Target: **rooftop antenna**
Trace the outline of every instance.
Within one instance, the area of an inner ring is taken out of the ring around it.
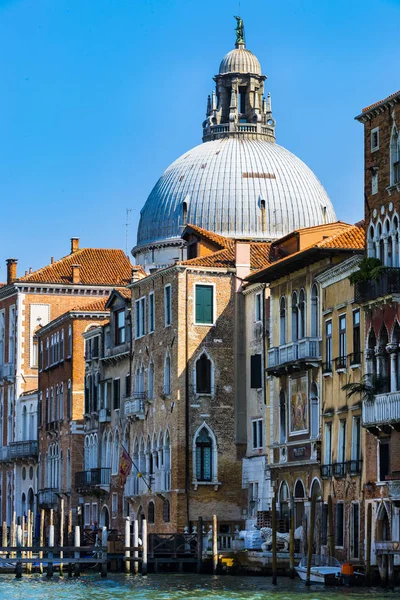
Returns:
[[[129,256],[128,251],[128,236],[130,224],[130,214],[132,211],[132,209],[126,208],[126,221],[125,225],[126,233],[126,255]]]

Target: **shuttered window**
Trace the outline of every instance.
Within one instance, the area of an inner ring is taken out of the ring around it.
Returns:
[[[214,290],[213,286],[207,285],[196,285],[196,310],[195,317],[196,323],[203,324],[208,324],[212,325],[214,323],[213,306],[213,296]]]
[[[259,389],[262,388],[262,367],[261,354],[256,354],[251,356],[251,388]]]

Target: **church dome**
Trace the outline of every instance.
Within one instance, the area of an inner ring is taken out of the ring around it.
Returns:
[[[232,50],[225,55],[220,64],[219,73],[221,75],[229,73],[250,73],[258,75],[262,75],[261,66],[256,56],[242,45]]]
[[[180,238],[184,223],[190,223],[222,235],[237,238],[272,240],[287,234],[294,230],[336,220],[334,209],[326,192],[315,175],[300,159],[278,144],[259,139],[244,138],[227,137],[203,143],[184,154],[169,166],[153,188],[142,210],[138,230],[138,238],[135,253],[144,245]]]

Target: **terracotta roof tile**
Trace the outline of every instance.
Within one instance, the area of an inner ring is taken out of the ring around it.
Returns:
[[[116,291],[123,297],[128,300],[131,300],[132,296],[132,292],[131,289],[127,288],[117,288]]]
[[[232,239],[225,237],[192,224],[187,224],[186,228],[188,228],[202,237],[218,245],[222,248],[230,247],[234,245],[234,241]]]
[[[383,104],[391,99],[392,99],[397,96],[400,95],[400,90],[394,93],[393,93],[384,99],[377,102],[369,106],[362,109],[362,113],[365,113],[374,108],[382,104]]]
[[[190,266],[214,267],[223,268],[235,268],[235,249],[233,243],[229,247],[215,252],[209,255],[195,258],[183,262],[179,264]],[[252,242],[250,245],[250,255],[251,269],[259,269],[263,267],[265,268],[271,261],[271,244],[264,242]]]
[[[84,305],[78,305],[73,308],[67,312],[110,312],[106,308],[106,304],[108,300],[108,297],[104,297],[96,300],[91,303]]]
[[[72,265],[80,265],[80,285],[111,285],[116,286],[129,284],[132,273],[132,266],[129,259],[122,250],[114,249],[83,248],[62,258],[61,259],[38,270],[17,279],[16,283],[21,282],[36,282],[41,283],[72,284]]]

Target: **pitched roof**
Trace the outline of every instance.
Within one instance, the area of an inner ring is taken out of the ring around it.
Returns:
[[[261,268],[248,276],[246,279],[253,281],[263,274],[272,281],[289,272],[301,268],[300,264],[302,260],[310,260],[311,255],[315,255],[316,260],[330,252],[348,251],[357,252],[363,252],[365,249],[365,234],[363,226],[363,221],[353,225],[349,225],[345,231],[341,231],[336,234],[318,241],[305,248],[276,260],[272,260],[270,264]]]
[[[187,266],[192,266],[226,268],[235,268],[235,249],[233,241],[229,247],[217,251],[211,254],[183,261],[180,264]],[[271,243],[263,242],[250,242],[250,267],[252,270],[259,269],[266,266],[271,262]]]
[[[63,284],[72,285],[72,265],[79,265],[79,284],[74,285],[104,285],[119,286],[128,284],[130,282],[132,273],[132,266],[129,259],[122,250],[116,249],[82,248],[38,270],[17,279],[16,283],[22,282]]]
[[[374,108],[375,108],[380,105],[385,103],[390,100],[395,98],[400,95],[400,90],[394,93],[393,93],[387,97],[369,106],[362,109],[362,113],[365,113]]]
[[[234,240],[207,230],[195,225],[187,224],[182,234],[182,237],[190,233],[194,233],[207,240],[223,248],[229,247],[234,245]]]
[[[91,303],[84,305],[78,305],[66,312],[109,312],[106,306],[109,297],[104,297],[96,300]]]

